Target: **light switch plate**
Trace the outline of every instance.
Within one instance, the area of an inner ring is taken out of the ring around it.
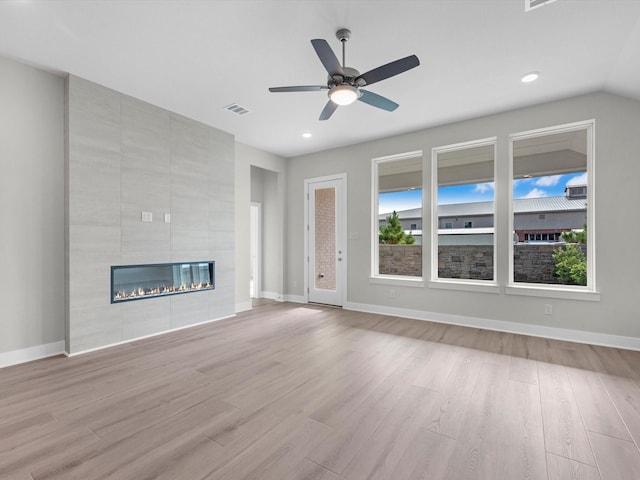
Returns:
[[[171,219],[171,214],[169,213],[165,213],[164,216],[164,223],[170,223]]]
[[[142,222],[152,222],[153,220],[153,213],[151,212],[142,211],[141,218]]]

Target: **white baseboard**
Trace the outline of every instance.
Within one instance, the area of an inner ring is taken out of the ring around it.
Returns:
[[[166,334],[215,322],[234,317],[237,315],[234,314],[212,319],[197,323],[180,327],[173,328],[168,330],[165,330],[151,334],[133,338],[114,343],[80,351],[78,352],[71,353],[64,351],[64,354],[69,357],[80,355],[102,350],[116,346],[126,344],[144,339]]]
[[[235,304],[235,312],[238,313],[252,309],[252,303],[250,299],[248,302],[244,302],[238,303]]]
[[[284,301],[288,302],[297,303],[307,303],[307,300],[305,296],[299,295],[285,295],[284,297]]]
[[[27,362],[52,356],[59,355],[64,353],[65,345],[64,341],[60,341],[47,344],[35,346],[7,352],[0,353],[0,368]]]
[[[426,321],[511,333],[561,340],[579,343],[640,351],[640,338],[614,335],[595,332],[591,332],[520,323],[431,312],[351,302],[347,302],[343,308],[349,310],[395,316]]]
[[[279,293],[275,292],[267,291],[261,291],[260,294],[260,298],[264,298],[273,300],[278,301],[283,301],[283,295]]]

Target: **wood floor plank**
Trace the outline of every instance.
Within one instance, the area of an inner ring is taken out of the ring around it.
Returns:
[[[630,434],[619,413],[602,383],[597,373],[581,369],[568,368],[567,371],[576,402],[587,430],[627,441],[632,441]]]
[[[309,418],[294,415],[282,421],[282,422],[254,443],[231,459],[228,463],[218,470],[205,477],[208,480],[224,480],[228,479],[241,480],[258,479],[263,480],[292,478],[299,461],[307,456],[310,451],[327,435],[331,428]]]
[[[409,359],[402,370],[384,379],[369,396],[360,402],[357,409],[340,423],[335,425],[333,429],[327,436],[309,455],[310,459],[336,473],[341,473],[359,452],[400,400],[411,387],[412,381],[416,373],[420,368],[420,364]]]
[[[457,439],[455,448],[447,469],[447,478],[460,478],[477,479],[496,478],[500,456],[495,453],[501,451],[503,434],[501,425],[502,405],[502,397],[508,386],[508,362],[500,363],[484,362],[481,366],[473,391],[462,417],[464,427]]]
[[[310,417],[320,422],[336,427],[343,425],[367,398],[371,398],[372,393],[380,386],[388,376],[397,371],[401,371],[405,367],[411,356],[412,351],[396,339],[388,342],[388,349],[371,356],[367,370],[363,372],[349,384],[340,385],[339,389],[335,390],[335,394],[331,400],[325,403],[315,411],[311,413]]]
[[[87,453],[86,457],[81,459],[70,459],[65,463],[52,464],[48,469],[32,472],[35,479],[65,479],[114,478],[139,478],[146,465],[163,465],[168,460],[167,452],[173,452],[181,458],[190,458],[191,450],[199,449],[194,454],[209,458],[214,465],[225,458],[223,447],[204,434],[221,417],[223,418],[232,407],[212,398],[169,418],[159,418],[156,424],[133,435],[111,442],[102,441],[95,449]],[[198,453],[203,448],[204,453]],[[194,480],[200,477],[195,476]]]
[[[55,422],[38,432],[32,432],[28,435],[20,438],[3,439],[1,443],[10,445],[10,449],[5,449],[0,456],[0,479],[5,475],[32,472],[42,469],[58,468],[56,465],[81,461],[86,455],[96,451],[103,445],[100,439],[87,428],[71,428],[59,422]]]
[[[602,480],[636,479],[640,478],[640,452],[634,443],[610,437],[589,431],[589,437],[591,441]]]
[[[56,357],[0,369],[0,478],[13,480],[58,479],[70,480],[127,479],[241,480],[246,479],[310,480],[405,479],[457,480],[465,478],[595,480],[638,478],[640,434],[640,353],[345,310],[314,305],[269,302],[231,318],[74,357]]]
[[[595,460],[587,437],[585,425],[584,425],[577,406],[565,367],[541,362],[537,365],[539,369],[540,390],[546,450],[551,453],[584,463],[595,466]]]
[[[425,350],[424,361],[424,366],[421,372],[417,376],[414,384],[418,386],[436,391],[442,391],[450,374],[454,367],[457,359],[460,354],[460,350],[456,347],[432,342],[428,342],[429,349]]]
[[[338,480],[338,475],[315,463],[305,458],[294,467],[294,471],[292,473],[291,480]]]
[[[418,479],[441,480],[447,480],[446,472],[449,462],[453,455],[456,441],[450,438],[431,431],[421,426],[413,442],[408,446],[390,478],[397,480],[414,480]],[[346,480],[346,477],[340,477]]]
[[[528,337],[521,335],[513,335],[509,360],[509,379],[538,385],[538,377],[537,362],[531,358],[527,341]]]
[[[602,480],[596,467],[577,462],[551,453],[547,453],[548,480]]]
[[[481,367],[481,361],[477,353],[471,350],[462,349],[453,369],[448,377],[445,385],[439,393],[438,399],[429,415],[429,424],[428,428],[437,433],[456,439],[464,427],[464,415],[476,383]]]
[[[600,374],[600,379],[603,385],[613,402],[631,436],[635,442],[636,446],[640,446],[640,389],[635,381],[630,379],[606,374]]]
[[[416,386],[410,386],[377,428],[362,445],[358,453],[341,472],[341,476],[354,480],[364,479],[379,480],[394,478],[394,473],[406,449],[414,442],[419,430],[423,425],[436,393]]]
[[[503,396],[497,400],[498,406],[501,410],[500,421],[502,433],[497,470],[496,479],[512,479],[531,480],[547,477],[547,471],[544,448],[544,436],[539,389],[537,385],[509,379]],[[512,372],[509,367],[509,377]]]

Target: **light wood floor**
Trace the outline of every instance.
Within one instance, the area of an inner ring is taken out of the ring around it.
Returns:
[[[267,303],[231,319],[71,358],[57,357],[0,370],[0,479],[186,479],[262,480],[455,479],[573,479],[640,480],[640,353],[311,306]]]

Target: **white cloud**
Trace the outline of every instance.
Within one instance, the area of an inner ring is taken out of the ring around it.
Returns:
[[[525,195],[519,198],[525,199],[538,198],[540,198],[547,197],[548,195],[546,191],[542,189],[536,188],[534,188],[531,190]]]
[[[574,177],[567,182],[566,186],[578,186],[587,185],[587,172],[584,172],[584,173],[578,176]]]
[[[495,187],[493,182],[489,182],[485,183],[476,184],[473,192],[477,192],[483,194],[489,191],[493,191]]]
[[[514,187],[515,188],[520,186],[521,185],[526,184],[531,182],[533,180],[530,178],[520,178],[518,179],[514,179],[513,183]]]
[[[550,176],[546,176],[536,179],[535,184],[536,185],[542,187],[549,187],[556,186],[559,182],[563,175],[554,175]]]

